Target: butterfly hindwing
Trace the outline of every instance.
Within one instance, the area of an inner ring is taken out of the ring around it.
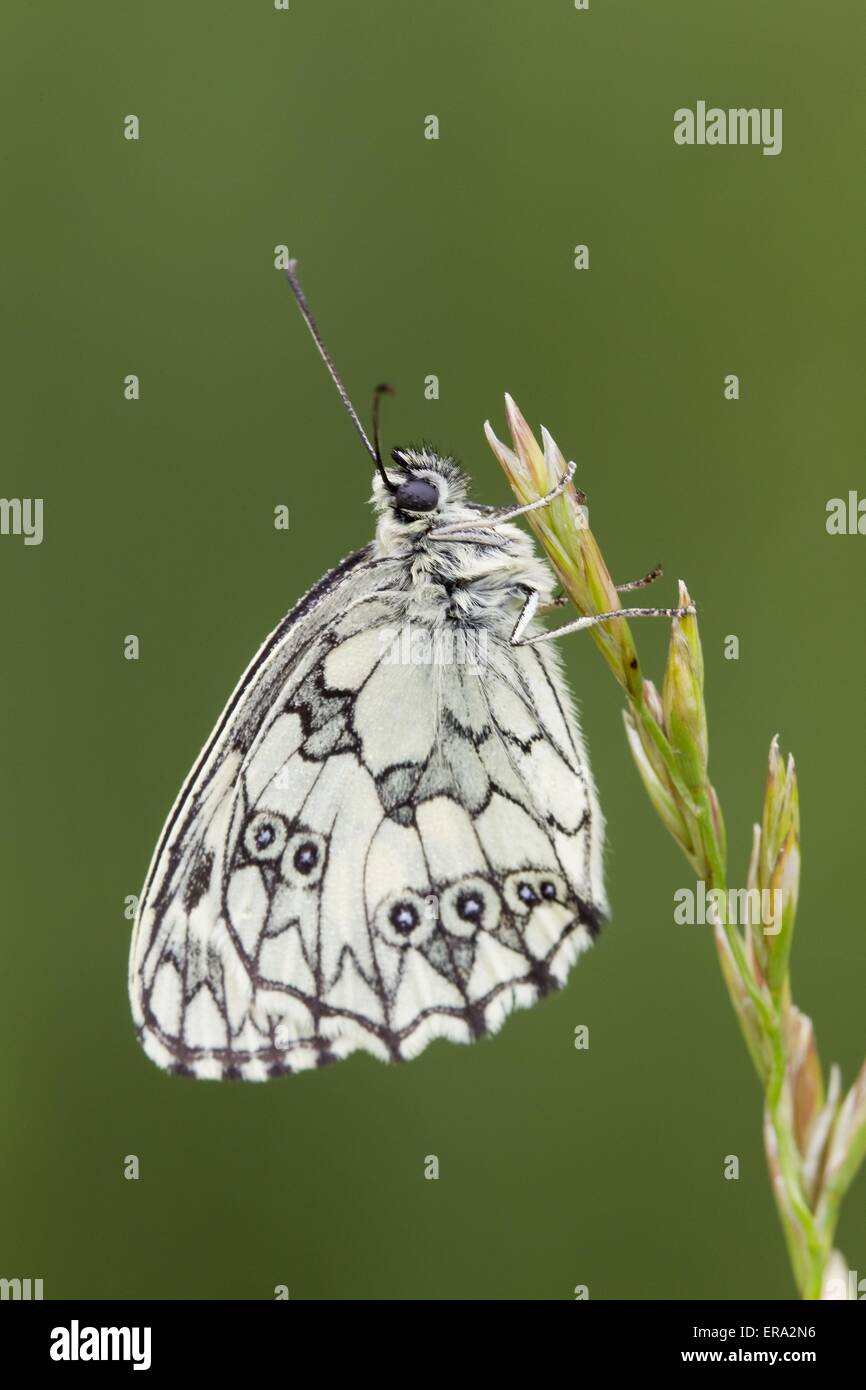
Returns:
[[[536,647],[513,648],[498,630],[483,631],[484,645],[455,650],[452,633],[407,626],[404,603],[389,587],[389,570],[362,552],[327,578],[266,643],[241,685],[172,814],[142,901],[130,968],[134,1009],[144,1047],[158,1064],[204,1077],[234,1075],[253,1080],[310,1067],[364,1049],[385,1060],[413,1057],[438,1035],[462,1042],[495,1030],[511,1010],[562,984],[575,957],[588,945],[606,909],[601,876],[602,823],[588,764],[555,653]]]

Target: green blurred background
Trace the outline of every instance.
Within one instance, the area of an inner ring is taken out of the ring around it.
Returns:
[[[503,433],[504,389],[577,460],[596,531],[620,580],[665,562],[658,602],[671,602],[681,573],[701,606],[715,780],[727,814],[734,882],[742,874],[773,732],[797,755],[803,808],[804,874],[794,961],[796,1001],[815,1019],[821,1052],[851,1079],[866,1046],[866,925],[862,913],[866,538],[826,535],[826,500],[863,487],[864,12],[861,3],[731,0],[726,4],[525,2],[294,0],[283,14],[268,0],[66,4],[6,0],[0,21],[4,163],[2,494],[45,498],[44,544],[0,537],[6,668],[2,689],[2,1276],[44,1277],[46,1297],[269,1298],[280,1283],[296,1298],[569,1298],[584,1283],[592,1298],[789,1297],[793,1288],[765,1173],[758,1089],[721,983],[709,929],[673,925],[673,891],[694,881],[646,802],[623,739],[618,691],[586,636],[565,642],[609,825],[608,873],[615,920],[560,996],[511,1019],[497,1039],[469,1049],[442,1042],[396,1070],[365,1057],[264,1087],[194,1084],[160,1074],[138,1050],[127,1009],[125,896],[139,891],[164,815],[220,708],[259,640],[320,574],[370,535],[369,467],[273,261],[275,245],[289,245],[332,350],[364,416],[377,380],[398,386],[384,423],[391,444],[427,437],[463,458],[484,501],[509,500],[480,428],[488,415]],[[697,103],[784,108],[784,149],[675,147],[673,111]],[[866,1188],[862,1174],[846,1203],[837,1244],[866,1274]],[[667,632],[649,623],[637,631],[647,673],[660,677]],[[574,244],[590,245],[591,270],[573,270]],[[140,636],[141,660],[123,660],[125,634]],[[740,375],[741,400],[723,399],[723,377]],[[126,374],[140,375],[141,400],[123,400]],[[291,507],[290,531],[273,530],[276,504]],[[726,1154],[740,1156],[740,1181],[723,1180]],[[140,1156],[141,1180],[123,1179],[126,1154]],[[440,1181],[423,1180],[426,1154],[439,1155]],[[740,660],[723,659],[725,635],[739,635]],[[128,113],[142,122],[137,144],[121,134]],[[440,117],[439,142],[422,138],[427,114]],[[578,1023],[590,1026],[589,1052],[572,1047]],[[423,398],[429,373],[440,376],[440,400]]]

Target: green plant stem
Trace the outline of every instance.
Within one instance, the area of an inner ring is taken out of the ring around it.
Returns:
[[[802,1187],[797,1146],[792,1126],[793,1114],[785,1092],[787,1061],[783,1021],[777,1005],[757,983],[750,968],[740,933],[735,925],[725,922],[724,929],[741,981],[758,1016],[769,1053],[769,1064],[763,1077],[766,1104],[777,1146],[779,1168],[788,1204],[797,1224],[793,1226],[786,1207],[777,1200],[777,1206],[801,1295],[807,1299],[820,1298],[825,1264],[830,1252],[829,1243],[822,1239]],[[723,854],[717,840],[709,798],[705,790],[699,796],[698,820],[707,863],[707,875],[710,886],[727,894],[726,868]],[[805,1261],[799,1255],[804,1246],[807,1257]],[[735,1008],[737,1002],[731,990]]]
[[[716,920],[714,931],[724,982],[764,1093],[764,1137],[772,1187],[798,1289],[804,1299],[821,1298],[827,1272],[841,1257],[831,1248],[841,1200],[866,1152],[866,1066],[842,1104],[825,1098],[811,1024],[791,1003],[789,958],[799,878],[799,810],[793,762],[785,769],[773,740],[762,824],[756,828],[749,877],[780,884],[788,899],[782,917],[783,938],[773,946],[755,935],[757,924],[747,920],[744,934],[737,925]],[[696,873],[728,903],[725,827],[716,796],[707,774],[708,745],[703,660],[694,608],[685,585],[680,583],[681,626],[674,625],[662,693],[643,679],[637,651],[626,620],[614,616],[589,631],[628,702],[626,725],[638,769],[652,804]],[[561,496],[546,509],[526,514],[581,618],[617,609],[618,593],[585,514],[578,514],[577,497]],[[502,444],[487,426],[487,437],[521,505],[541,498],[560,480],[566,463],[554,441],[545,433],[543,451],[512,398],[505,396],[513,449]]]
[[[832,1226],[828,1220],[821,1233],[802,1188],[797,1146],[792,1127],[792,1109],[786,1099],[785,1084],[787,1069],[786,1045],[780,1008],[755,979],[747,958],[742,938],[736,926],[725,921],[723,927],[738,975],[759,1020],[768,1056],[763,1060],[746,1039],[765,1092],[765,1101],[777,1148],[779,1172],[784,1186],[785,1202],[775,1200],[799,1292],[804,1299],[820,1299],[826,1261],[830,1255]],[[727,874],[724,852],[718,840],[709,797],[705,788],[696,794],[687,789],[668,741],[640,693],[631,695],[630,707],[650,736],[681,799],[698,824],[707,886],[727,894]],[[739,1004],[733,984],[726,980],[734,1009],[739,1015]]]

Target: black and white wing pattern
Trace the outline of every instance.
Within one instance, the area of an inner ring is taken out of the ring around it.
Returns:
[[[404,610],[388,569],[369,548],[343,562],[278,627],[252,662],[177,800],[153,860],[132,939],[130,989],[135,1022],[146,1053],[163,1068],[202,1078],[264,1079],[337,1060],[361,1048],[384,1060],[411,1059],[437,1036],[466,1042],[497,1029],[510,1011],[561,985],[578,954],[589,945],[606,911],[601,866],[603,827],[589,766],[555,652],[487,634],[484,661],[442,659],[441,632],[433,632],[420,660],[416,631],[408,661],[400,627]]]

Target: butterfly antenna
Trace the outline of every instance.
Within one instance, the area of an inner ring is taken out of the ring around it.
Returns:
[[[379,470],[385,484],[392,491],[396,490],[394,485],[387,476],[378,449],[371,444],[322,338],[297,276],[297,260],[290,260],[286,269],[288,281],[315,344],[328,370],[345,408],[357,430],[365,447]]]
[[[386,484],[392,491],[396,490],[386,475],[382,459],[380,433],[380,408],[382,395],[396,395],[395,388],[385,382],[376,387],[373,395],[372,412],[373,436],[375,448],[375,457],[377,466]]]

